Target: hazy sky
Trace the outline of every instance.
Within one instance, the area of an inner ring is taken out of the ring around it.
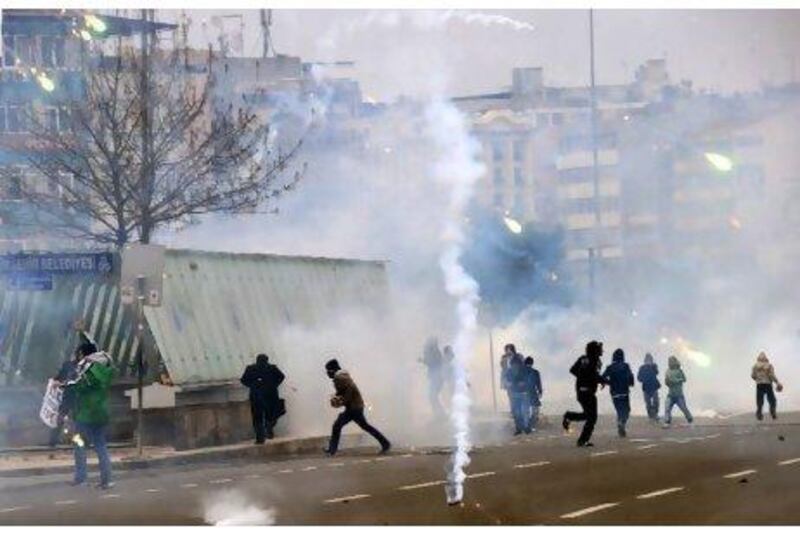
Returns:
[[[400,94],[416,94],[443,87],[450,95],[499,90],[510,84],[510,70],[517,66],[543,66],[546,84],[582,85],[588,81],[588,12],[584,10],[534,10],[460,11],[460,15],[447,17],[443,11],[274,10],[273,41],[277,52],[299,56],[304,60],[327,61],[349,59],[358,63],[350,73],[362,83],[365,94],[380,99],[390,99]],[[621,83],[632,79],[636,66],[648,58],[666,57],[672,80],[692,79],[696,87],[728,91],[756,89],[764,82],[782,83],[799,78],[800,10],[600,10],[595,12],[597,79],[599,83]],[[258,11],[191,11],[192,23],[191,42],[197,45],[209,41],[212,30],[201,31],[203,18],[211,29],[210,18],[215,15],[245,14],[244,52],[257,55],[261,51]],[[507,17],[533,26],[504,24],[496,18],[488,24],[466,14],[477,14]],[[439,79],[431,81],[429,73],[436,72]]]

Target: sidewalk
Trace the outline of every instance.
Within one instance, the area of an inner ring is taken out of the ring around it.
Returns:
[[[114,470],[134,470],[154,467],[183,465],[232,459],[269,457],[300,454],[319,453],[328,441],[328,435],[297,438],[277,438],[262,445],[257,445],[249,441],[244,443],[179,451],[165,447],[144,447],[142,458],[138,456],[134,446],[115,447],[109,449]],[[9,451],[0,453],[0,478],[26,477],[68,473],[72,472],[74,465],[72,449],[41,450]],[[350,446],[358,446],[362,442],[363,434],[342,434],[343,444]],[[88,465],[97,465],[96,456],[90,451],[88,455]]]

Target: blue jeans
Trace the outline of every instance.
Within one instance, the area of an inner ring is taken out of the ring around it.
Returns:
[[[650,391],[643,389],[643,393],[647,412],[648,416],[651,420],[658,420],[659,402],[659,398],[658,389]]]
[[[616,396],[612,396],[612,400],[617,416],[617,421],[618,427],[624,430],[630,415],[630,401],[628,395],[620,395]]]
[[[537,398],[533,398],[529,400],[528,425],[530,429],[535,429],[538,423],[538,419],[540,408],[540,404]]]
[[[673,396],[668,394],[666,399],[665,420],[665,424],[670,424],[672,416],[671,417],[672,408],[677,405],[684,415],[689,423],[693,422],[693,418],[687,406],[683,395]]]
[[[96,425],[77,422],[77,430],[84,442],[84,446],[75,445],[74,449],[75,467],[75,474],[74,481],[77,483],[82,483],[86,481],[87,475],[87,464],[86,447],[92,444],[97,455],[99,464],[101,484],[106,485],[110,483],[111,479],[111,463],[107,448],[105,433],[106,425]]]
[[[530,401],[527,393],[510,392],[510,397],[512,414],[515,424],[515,428],[517,432],[523,432],[529,430],[529,411]]]

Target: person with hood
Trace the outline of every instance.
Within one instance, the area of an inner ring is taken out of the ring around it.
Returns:
[[[68,390],[73,388],[75,396],[74,417],[77,433],[73,439],[74,444],[75,474],[72,484],[76,486],[84,484],[87,479],[87,467],[86,446],[93,446],[98,458],[100,473],[99,489],[107,489],[111,487],[111,461],[108,453],[105,433],[110,418],[108,404],[108,392],[116,373],[112,360],[107,353],[98,350],[94,342],[86,335],[82,333],[83,341],[79,347],[80,359],[73,379],[65,383]]]
[[[326,374],[333,380],[335,394],[331,399],[331,406],[335,408],[344,407],[344,411],[339,414],[333,425],[329,446],[323,451],[331,457],[337,453],[342,429],[348,423],[355,422],[358,426],[377,440],[381,446],[381,453],[385,454],[391,449],[391,442],[377,429],[369,424],[366,419],[364,413],[365,404],[358,388],[348,372],[342,369],[337,359],[331,359],[325,363]]]
[[[647,412],[650,421],[658,422],[659,402],[659,396],[658,391],[661,386],[658,377],[659,370],[651,354],[647,353],[645,356],[644,362],[640,367],[637,374],[637,379],[641,384]]]
[[[612,359],[612,363],[608,365],[603,373],[603,378],[609,385],[610,393],[617,416],[618,435],[621,437],[626,437],[626,425],[630,415],[630,388],[635,385],[634,377],[629,365],[625,362],[623,349],[618,348],[613,352]]]
[[[506,379],[508,375],[507,371],[508,371],[511,359],[516,356],[519,357],[514,344],[509,343],[504,346],[504,352],[500,360],[501,371],[500,382],[501,389],[506,391],[509,403],[509,407],[512,408],[512,392],[509,384]],[[513,416],[513,408],[512,410],[512,418]]]
[[[444,382],[444,364],[442,354],[439,347],[437,338],[431,337],[426,342],[423,352],[423,358],[418,360],[427,368],[428,390],[429,400],[433,414],[438,417],[444,413],[440,398]]]
[[[668,390],[666,401],[665,418],[665,425],[671,425],[671,415],[672,409],[676,404],[686,417],[687,422],[691,424],[693,422],[693,418],[686,404],[683,389],[683,385],[686,381],[686,377],[681,367],[679,360],[674,356],[670,356],[668,360],[668,368],[664,380]]]
[[[530,356],[525,358],[524,363],[524,368],[526,385],[526,389],[528,394],[529,406],[528,418],[529,422],[528,427],[528,433],[535,430],[538,423],[539,412],[541,405],[541,399],[543,392],[540,374],[538,370],[534,368],[534,359]]]
[[[511,406],[511,411],[515,426],[515,431],[514,435],[519,435],[524,432],[530,433],[529,419],[528,415],[530,402],[528,393],[525,368],[523,359],[521,355],[515,352],[508,361],[508,364],[504,372],[503,380],[507,385],[507,389]]]
[[[577,446],[582,447],[594,446],[590,441],[597,419],[597,404],[596,393],[598,385],[606,386],[605,380],[600,373],[603,347],[601,342],[594,340],[587,344],[585,354],[577,359],[569,370],[576,378],[576,391],[577,399],[584,412],[566,411],[561,424],[565,431],[569,431],[570,423],[574,421],[585,421],[582,431],[577,442]]]
[[[777,404],[776,397],[773,388],[773,381],[776,385],[777,392],[783,391],[783,386],[776,377],[773,365],[769,361],[766,353],[762,351],[759,354],[756,362],[752,369],[751,376],[756,383],[756,416],[758,420],[762,420],[764,415],[762,413],[765,396],[769,403],[770,414],[773,420],[777,418],[776,408]]]
[[[285,376],[277,366],[269,363],[268,355],[262,353],[257,355],[255,364],[248,365],[240,379],[241,384],[249,389],[249,398],[251,409],[252,422],[256,440],[256,444],[263,444],[266,439],[274,439],[274,427],[278,420],[285,412],[284,402],[279,396],[278,387],[285,381]]]

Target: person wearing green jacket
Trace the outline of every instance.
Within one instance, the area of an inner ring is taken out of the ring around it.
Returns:
[[[665,413],[665,425],[671,424],[671,415],[672,409],[676,404],[686,417],[688,423],[693,423],[693,418],[686,404],[683,389],[683,385],[686,381],[686,377],[681,367],[679,360],[674,356],[670,356],[668,360],[668,369],[665,374],[664,382],[668,388]]]
[[[99,489],[107,489],[111,487],[111,464],[107,446],[105,433],[109,421],[108,392],[115,375],[115,371],[112,360],[105,352],[98,351],[94,342],[85,342],[78,348],[81,358],[78,364],[78,377],[73,381],[69,382],[68,386],[74,388],[75,400],[74,419],[77,431],[74,441],[75,475],[72,485],[83,485],[87,479],[87,467],[86,446],[93,446],[97,455],[100,471]]]

